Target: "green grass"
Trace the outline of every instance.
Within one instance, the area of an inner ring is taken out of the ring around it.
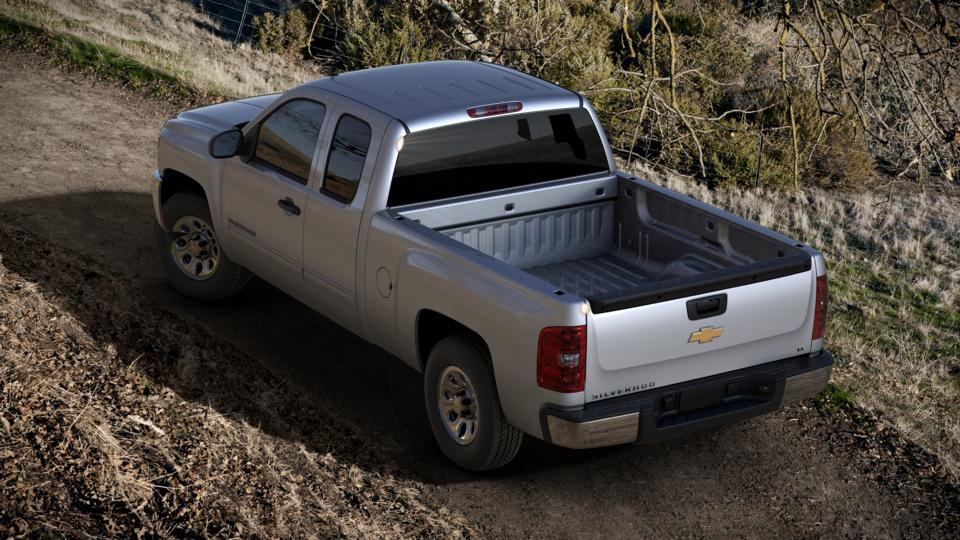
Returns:
[[[30,23],[0,15],[0,39],[12,42],[15,46],[40,51],[49,55],[55,60],[72,68],[93,74],[101,78],[118,82],[132,89],[153,97],[187,103],[207,101],[216,96],[203,93],[181,79],[163,70],[148,66],[116,49],[81,38],[71,34],[51,32]]]
[[[855,406],[855,402],[851,394],[839,385],[830,382],[827,386],[816,399],[817,404],[828,411],[832,412],[838,409]]]

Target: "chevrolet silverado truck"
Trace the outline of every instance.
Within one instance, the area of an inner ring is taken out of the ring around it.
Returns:
[[[445,61],[382,67],[320,78],[282,94],[236,100],[184,112],[167,122],[160,133],[158,167],[152,180],[156,247],[167,279],[181,294],[200,299],[221,299],[238,293],[254,274],[422,372],[426,413],[442,453],[459,466],[476,472],[503,466],[515,458],[525,434],[571,449],[651,442],[759,415],[819,392],[826,384],[834,361],[823,345],[828,290],[824,259],[815,248],[619,170],[594,109],[581,94],[492,63]]]

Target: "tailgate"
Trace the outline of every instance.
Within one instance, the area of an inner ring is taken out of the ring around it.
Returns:
[[[586,402],[594,401],[713,375],[802,354],[810,350],[816,285],[816,269],[762,281],[624,309],[588,314],[588,343],[586,385]],[[725,300],[725,311],[717,305]]]

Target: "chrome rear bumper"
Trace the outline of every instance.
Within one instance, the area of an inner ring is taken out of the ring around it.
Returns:
[[[546,416],[551,443],[568,448],[580,449],[600,447],[635,442],[638,437],[640,412],[635,412],[608,418],[582,422],[573,422],[550,415]]]

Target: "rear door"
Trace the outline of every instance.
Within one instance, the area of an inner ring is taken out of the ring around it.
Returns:
[[[351,100],[344,99],[339,101],[320,145],[321,153],[318,161],[316,178],[307,196],[303,240],[303,274],[306,301],[311,307],[354,332],[360,331],[357,307],[357,280],[358,238],[364,206],[384,130],[391,118],[366,108]]]
[[[304,215],[309,190],[308,186],[319,136],[327,120],[327,103],[295,97],[274,109],[252,133],[255,138],[255,146],[250,159],[232,158],[224,163],[222,186],[222,200],[223,220],[226,226],[229,252],[232,258],[255,273],[282,288],[299,285],[301,280]]]
[[[808,271],[690,297],[602,313],[588,315],[588,372],[586,378],[586,401],[590,402],[717,374],[808,353],[811,341],[816,284],[815,269]],[[710,315],[715,303],[722,299],[727,304],[720,314]],[[704,308],[702,318],[688,311],[691,302]]]

